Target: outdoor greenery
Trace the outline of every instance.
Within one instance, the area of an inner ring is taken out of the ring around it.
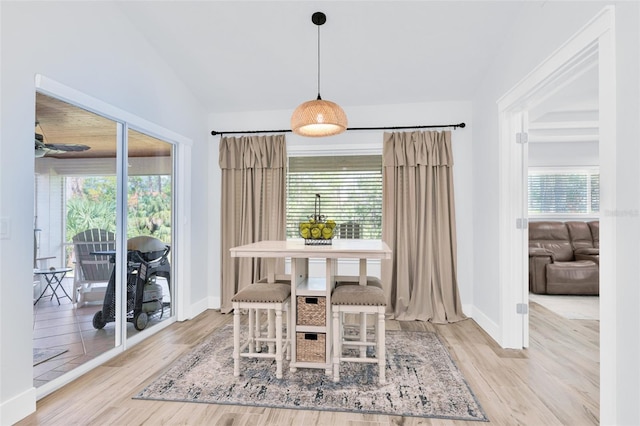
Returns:
[[[345,225],[351,229],[355,227],[360,231],[357,238],[368,239],[380,239],[382,227],[382,157],[378,155],[365,155],[361,156],[332,156],[290,157],[287,175],[287,198],[286,202],[287,220],[286,238],[300,238],[300,223],[308,221],[311,215],[323,214],[325,220],[332,220],[337,224],[334,236],[340,238],[341,225]]]
[[[99,177],[67,177],[67,184],[68,191],[66,228],[67,242],[70,242],[73,236],[87,229],[98,228],[116,232],[116,176],[101,176]],[[154,176],[130,176],[128,182],[128,207],[127,238],[143,235],[152,236],[168,244],[171,243],[171,176],[152,175]]]
[[[361,178],[364,173],[360,172],[359,176],[348,178],[344,176],[339,179],[329,173],[307,174],[298,178],[295,186],[291,183],[294,178],[290,177],[289,193],[287,203],[287,238],[300,238],[299,229],[299,223],[308,220],[314,213],[316,199],[315,194],[321,193],[321,212],[325,219],[332,220],[338,224],[353,223],[359,223],[362,230],[360,238],[369,239],[381,239],[382,219],[381,209],[382,203],[382,194],[380,189],[371,186],[370,182]]]

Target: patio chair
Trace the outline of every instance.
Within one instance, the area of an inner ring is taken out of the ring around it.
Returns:
[[[75,260],[74,287],[73,291],[74,297],[74,302],[80,304],[91,301],[103,301],[106,288],[111,275],[114,264],[110,261],[112,256],[90,254],[97,252],[111,252],[115,253],[115,234],[102,229],[93,228],[82,232],[73,237]]]

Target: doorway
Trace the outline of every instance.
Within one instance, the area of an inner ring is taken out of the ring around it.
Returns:
[[[500,264],[505,265],[500,274],[501,306],[502,347],[523,349],[529,346],[528,289],[528,232],[527,225],[528,217],[525,192],[527,171],[528,145],[521,135],[529,132],[529,119],[527,112],[551,97],[596,66],[598,70],[598,92],[599,132],[598,147],[600,163],[601,212],[611,207],[612,200],[607,194],[615,194],[615,99],[614,8],[606,7],[553,54],[499,100],[500,152]],[[614,312],[615,302],[612,296],[614,292],[615,274],[612,261],[605,256],[600,263],[600,282],[607,282],[600,294],[600,309],[602,318],[606,319],[607,312]],[[600,245],[604,253],[612,253],[615,218],[605,216],[600,219]],[[521,283],[514,287],[513,282]]]
[[[584,228],[590,237],[589,244],[598,244],[598,234],[592,235],[588,222],[596,223],[600,218],[599,199],[599,154],[598,67],[597,58],[593,58],[583,66],[581,72],[573,74],[571,81],[552,95],[528,110],[527,170],[528,174],[528,221],[529,235],[536,222],[583,222],[587,224]],[[550,294],[543,288],[545,280],[538,275],[536,285],[530,284],[528,306],[533,302],[568,320],[599,320],[599,296],[591,290],[571,295]],[[572,230],[578,225],[570,224]]]

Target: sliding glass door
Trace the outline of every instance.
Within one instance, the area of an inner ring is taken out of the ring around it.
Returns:
[[[172,256],[173,180],[173,145],[139,131],[128,129],[127,170],[127,306],[127,317],[134,327],[127,327],[127,336],[131,337],[137,332],[171,318],[173,312],[171,279],[172,275]]]
[[[130,128],[128,123],[42,93],[36,93],[36,105],[34,211],[34,350],[34,383],[38,388],[117,347],[126,347],[127,339],[142,339],[159,324],[175,319],[173,267],[175,255],[174,216],[174,145],[140,129]],[[48,286],[46,281],[56,275],[61,281],[61,287]],[[56,355],[41,362],[39,353]]]
[[[111,280],[115,277],[114,263],[117,234],[116,163],[119,123],[110,119],[47,95],[36,93],[35,149],[34,268],[34,384],[39,387],[114,348],[118,339],[114,316],[104,316],[104,326],[96,328],[94,317],[110,303],[106,294],[112,294],[115,301],[115,282],[111,282],[112,292],[107,291]],[[52,279],[55,284],[60,280],[60,287],[47,285]]]

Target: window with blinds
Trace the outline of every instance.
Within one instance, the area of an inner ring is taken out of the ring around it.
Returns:
[[[333,156],[289,157],[289,165],[287,177],[287,238],[300,238],[298,229],[300,222],[308,220],[314,213],[316,194],[320,194],[320,205],[321,213],[338,224],[336,238],[380,239],[382,220],[382,155],[357,155],[355,156]]]
[[[530,169],[528,175],[528,211],[530,216],[566,216],[597,215],[599,211],[599,172],[597,168],[582,169]]]

